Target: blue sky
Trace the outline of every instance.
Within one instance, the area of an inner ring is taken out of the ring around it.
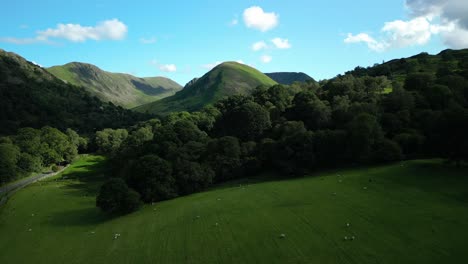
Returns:
[[[285,71],[302,71],[317,79],[329,78],[358,66],[366,66],[396,58],[409,56],[422,52],[437,53],[446,48],[468,48],[468,0],[393,0],[377,1],[365,0],[343,1],[334,0],[324,1],[297,0],[253,1],[242,0],[230,1],[209,0],[165,1],[112,1],[108,0],[54,1],[17,0],[3,2],[0,20],[0,48],[14,52],[45,67],[76,61],[94,64],[107,71],[129,73],[140,77],[155,76],[166,76],[182,84],[207,72],[209,68],[222,61],[240,61],[253,66],[264,72]]]

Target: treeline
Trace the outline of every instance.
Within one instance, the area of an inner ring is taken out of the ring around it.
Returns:
[[[94,141],[99,151],[110,154],[114,168],[113,179],[103,186],[97,200],[97,205],[107,212],[128,212],[138,208],[140,200],[144,202],[155,202],[203,190],[214,183],[226,181],[269,170],[279,171],[284,176],[296,177],[315,169],[342,166],[349,164],[365,164],[431,157],[442,157],[458,163],[468,160],[468,109],[468,79],[457,71],[448,71],[444,73],[414,73],[407,75],[404,82],[389,79],[385,76],[357,76],[349,74],[316,84],[311,82],[289,86],[258,87],[251,96],[232,96],[195,113],[180,112],[172,114],[160,120],[156,119],[141,123],[127,130],[106,129],[97,133]]]
[[[73,129],[67,129],[64,133],[52,127],[44,127],[40,129],[26,128],[19,129],[16,135],[7,137],[0,137],[0,184],[2,184],[28,175],[33,172],[40,172],[46,168],[52,167],[53,170],[57,169],[57,165],[62,165],[66,163],[70,163],[77,155],[79,150],[84,150],[87,145],[87,140],[81,137]]]

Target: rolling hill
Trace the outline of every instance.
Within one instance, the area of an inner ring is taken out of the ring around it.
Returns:
[[[38,128],[46,125],[61,129],[72,128],[83,134],[107,127],[119,127],[131,124],[138,120],[142,120],[144,116],[111,104],[103,102],[87,92],[84,88],[63,82],[44,69],[26,60],[20,56],[0,49],[0,125],[0,134],[10,134],[22,127],[31,127]]]
[[[205,105],[213,103],[225,97],[237,94],[248,94],[254,90],[259,85],[271,86],[277,83],[269,77],[255,69],[249,66],[235,62],[226,62],[219,65],[200,78],[190,82],[183,90],[178,92],[174,95],[155,102],[140,106],[135,108],[136,111],[143,112],[147,112],[153,114],[166,114],[170,112],[181,111],[195,111],[204,107]]]
[[[104,101],[108,101],[127,108],[131,108],[137,106],[157,100],[174,94],[182,88],[179,84],[167,78],[161,77],[156,77],[140,78],[127,74],[106,72],[95,66],[87,63],[72,62],[61,66],[56,66],[46,69],[58,78],[75,85],[84,87],[89,92]]]
[[[467,168],[459,169],[445,165],[439,160],[412,161],[391,165],[332,171],[298,179],[242,182],[228,184],[209,191],[146,206],[138,212],[118,218],[110,218],[95,207],[95,195],[108,172],[103,157],[87,156],[74,164],[60,176],[34,184],[16,193],[0,210],[0,263],[67,263],[127,263],[383,263],[463,263],[466,258],[466,236],[468,229],[467,191],[465,187],[468,183]]]
[[[272,79],[281,84],[287,85],[291,85],[295,82],[302,82],[311,81],[316,82],[313,78],[306,74],[301,72],[276,72],[274,73],[264,73]]]

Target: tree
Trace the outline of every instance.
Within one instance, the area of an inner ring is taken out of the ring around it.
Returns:
[[[77,152],[77,147],[70,142],[68,136],[56,129],[51,127],[44,127],[40,129],[41,133],[41,139],[42,159],[45,165],[49,165],[65,161],[69,162],[76,156]]]
[[[293,103],[293,107],[289,109],[287,115],[290,119],[303,121],[307,128],[312,130],[316,130],[320,129],[325,128],[330,125],[331,117],[331,110],[329,105],[327,101],[321,101],[314,93],[310,91],[305,91],[297,94],[294,98]]]
[[[132,212],[136,210],[140,207],[140,195],[136,192],[128,187],[124,181],[120,178],[112,178],[105,182],[102,186],[96,199],[96,206],[100,208],[103,211],[109,213],[128,213]]]
[[[395,142],[391,140],[387,139],[383,139],[377,143],[375,155],[374,153],[374,159],[379,162],[389,162],[398,161],[402,159],[403,158],[402,151],[399,145]]]
[[[235,178],[240,175],[241,165],[241,150],[238,138],[227,136],[212,140],[207,144],[205,157],[211,167],[215,172],[215,181],[219,182],[224,181]]]
[[[175,180],[172,174],[172,164],[156,155],[146,155],[139,158],[134,162],[131,170],[129,171],[130,175],[126,175],[129,186],[133,188],[141,194],[143,201],[147,202],[160,201],[176,197],[177,195]]]
[[[234,136],[245,141],[256,140],[261,136],[263,132],[271,127],[269,112],[258,104],[253,102],[248,102],[227,111],[217,123],[216,126],[218,133],[222,136]]]
[[[28,153],[24,152],[20,154],[17,164],[18,167],[23,173],[38,172],[41,170],[42,166],[42,161],[40,157],[41,156],[34,156]]]
[[[363,162],[369,161],[371,157],[373,147],[378,141],[382,139],[383,135],[381,128],[374,116],[364,113],[355,117],[350,123],[348,127],[349,142],[350,150],[351,157],[355,160]]]
[[[6,143],[2,143],[0,146],[0,183],[4,183],[10,180],[15,178],[17,174],[17,163],[19,159],[20,155],[20,151],[18,147],[12,144]]]
[[[208,166],[200,164],[200,163],[183,160],[175,162],[174,171],[179,193],[185,195],[203,190],[209,186],[212,182],[214,177],[214,173],[212,169]]]
[[[97,131],[95,135],[95,142],[98,148],[98,151],[102,153],[113,154],[115,154],[118,149],[119,149],[121,145],[128,136],[128,131],[124,129],[105,129],[101,131]]]

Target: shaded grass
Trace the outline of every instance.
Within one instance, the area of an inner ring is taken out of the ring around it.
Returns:
[[[107,171],[103,157],[89,156],[83,158],[62,175],[43,184],[35,184],[17,193],[0,212],[0,263],[219,263],[463,263],[467,258],[465,238],[468,233],[467,168],[458,169],[444,164],[440,160],[415,161],[385,166],[331,171],[305,178],[254,183],[243,181],[205,192],[147,206],[133,214],[111,220],[94,208],[94,195]],[[355,236],[355,240],[344,241],[344,236]],[[119,239],[113,240],[114,233],[122,234]],[[278,236],[283,233],[287,236],[283,239]]]

